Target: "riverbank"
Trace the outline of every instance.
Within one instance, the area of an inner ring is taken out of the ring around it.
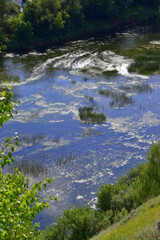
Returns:
[[[97,235],[90,239],[91,240],[112,240],[110,239],[119,240],[135,240],[139,239],[144,240],[155,240],[159,239],[160,235],[158,231],[158,227],[157,225],[160,219],[160,196],[157,197],[152,199],[147,202],[140,207],[134,210],[123,219],[106,230],[104,230]]]
[[[149,8],[136,8],[130,12],[127,16],[121,18],[119,17],[106,19],[102,18],[96,19],[86,20],[81,24],[77,27],[64,28],[61,34],[54,34],[44,35],[43,37],[39,37],[33,34],[32,38],[28,41],[21,41],[21,39],[17,40],[18,42],[8,41],[7,46],[7,52],[26,52],[34,50],[43,51],[48,48],[56,48],[65,44],[71,41],[80,40],[89,38],[94,37],[101,37],[107,34],[110,35],[114,34],[116,32],[122,31],[123,29],[130,28],[136,25],[140,25],[149,24],[157,22],[158,17],[159,15],[158,11],[153,10]]]

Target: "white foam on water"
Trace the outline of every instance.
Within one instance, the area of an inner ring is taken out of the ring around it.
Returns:
[[[4,55],[6,56],[4,57],[13,58],[15,57],[15,54],[11,53],[9,53]]]
[[[156,45],[160,45],[160,41],[151,41],[150,44]]]

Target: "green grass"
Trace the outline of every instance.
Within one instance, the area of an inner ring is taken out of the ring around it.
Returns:
[[[132,212],[124,219],[120,222],[101,232],[96,236],[91,239],[92,240],[154,240],[158,239],[158,235],[157,224],[160,219],[160,196],[150,200],[145,204],[138,208]]]
[[[134,49],[132,49],[126,52],[125,55],[135,60],[134,63],[131,64],[128,70],[130,71],[128,72],[136,72],[140,74],[148,75],[155,74],[159,74],[160,72],[160,48],[156,46],[152,46],[148,45],[150,46]]]

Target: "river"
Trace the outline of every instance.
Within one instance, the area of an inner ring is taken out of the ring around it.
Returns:
[[[136,73],[129,73],[128,68],[134,59],[125,56],[125,51],[139,47],[160,46],[160,34],[149,27],[139,27],[113,34],[109,36],[105,36],[101,39],[90,39],[71,42],[64,46],[56,49],[49,49],[44,52],[33,51],[26,54],[6,54],[0,57],[0,78],[3,89],[6,84],[3,80],[7,80],[12,87],[13,99],[21,102],[16,108],[17,114],[1,128],[0,144],[3,145],[5,138],[9,137],[13,140],[17,137],[20,143],[14,152],[15,164],[22,170],[24,174],[29,176],[31,183],[47,177],[55,177],[53,184],[48,186],[41,196],[45,198],[51,195],[58,198],[58,202],[50,201],[50,208],[37,216],[36,220],[40,221],[42,230],[56,219],[54,218],[70,205],[89,204],[94,208],[96,200],[96,192],[102,184],[113,182],[132,167],[146,161],[146,153],[153,142],[160,142],[160,76],[156,74],[148,76]],[[102,113],[106,115],[106,120],[100,124],[84,122],[80,120],[78,108],[92,107],[96,113]],[[12,165],[7,171],[13,171]]]

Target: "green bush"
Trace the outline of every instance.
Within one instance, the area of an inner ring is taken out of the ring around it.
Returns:
[[[33,30],[31,24],[31,23],[23,21],[21,17],[22,16],[16,16],[16,17],[9,19],[8,23],[11,34],[9,43],[8,44],[9,48],[19,48],[23,47],[24,44],[30,42],[32,40],[33,34]]]
[[[132,186],[127,184],[120,184],[118,183],[114,185],[108,184],[102,185],[97,193],[98,200],[97,203],[97,209],[99,209],[101,211],[113,210],[113,213],[119,211],[121,212],[124,207],[127,211],[130,211],[134,206],[134,191]]]
[[[136,204],[137,206],[141,204],[152,197],[154,197],[160,194],[160,143],[158,143],[152,145],[149,152],[147,154],[148,161],[139,176],[137,180],[138,181],[135,181],[133,185],[134,187],[136,199],[135,198]]]
[[[97,209],[99,209],[101,211],[106,211],[112,209],[112,198],[114,194],[115,196],[115,189],[114,185],[110,184],[104,184],[106,185],[102,185],[97,193],[98,200],[97,203]]]
[[[48,240],[86,240],[96,234],[102,229],[106,228],[110,223],[110,218],[112,214],[112,210],[111,212],[103,213],[103,214],[96,211],[91,210],[91,208],[87,205],[84,209],[82,206],[71,208],[64,210],[63,214],[61,217],[57,217],[57,221],[52,227],[51,225],[49,229],[47,229],[44,235],[43,239]]]

